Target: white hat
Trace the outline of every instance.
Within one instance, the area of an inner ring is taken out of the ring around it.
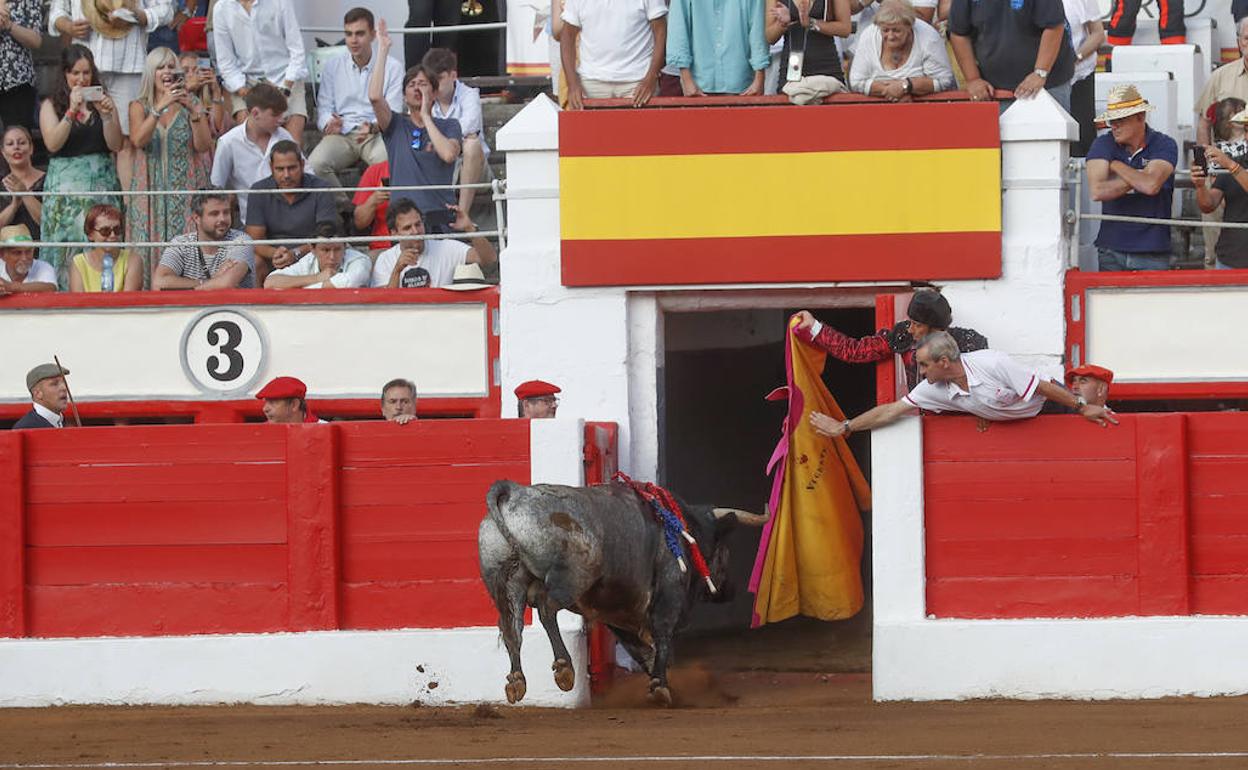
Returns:
[[[441,288],[457,291],[468,291],[489,288],[492,284],[486,281],[483,273],[479,265],[474,263],[469,263],[455,267],[452,283]]]

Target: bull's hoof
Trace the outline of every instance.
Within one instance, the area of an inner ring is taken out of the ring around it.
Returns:
[[[554,672],[554,680],[559,689],[566,692],[572,690],[575,682],[575,674],[574,669],[569,661],[562,659],[556,659],[552,665],[552,669]]]
[[[671,693],[669,688],[657,679],[652,679],[650,683],[650,689],[648,697],[649,701],[656,706],[665,707],[670,707],[673,702]]]
[[[505,690],[507,699],[510,704],[516,703],[524,698],[527,688],[526,681],[523,673],[518,671],[508,674]]]

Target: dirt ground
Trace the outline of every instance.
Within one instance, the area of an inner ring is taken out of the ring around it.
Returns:
[[[397,766],[546,768],[561,767],[748,768],[771,766],[857,768],[1213,768],[1248,767],[1248,699],[1176,699],[1130,702],[1052,702],[872,703],[868,674],[738,672],[715,677],[698,668],[680,670],[672,680],[679,707],[660,711],[643,704],[644,680],[626,679],[590,709],[575,711],[508,707],[373,707],[61,708],[0,710],[0,767],[393,767]]]

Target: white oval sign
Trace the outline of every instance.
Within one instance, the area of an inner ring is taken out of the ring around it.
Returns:
[[[266,352],[265,338],[258,322],[242,311],[215,309],[199,314],[192,320],[183,336],[181,355],[184,369],[191,380],[204,392],[218,395],[239,393],[249,388],[262,371]]]

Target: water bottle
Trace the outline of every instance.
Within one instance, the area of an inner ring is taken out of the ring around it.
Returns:
[[[114,291],[114,258],[111,253],[106,252],[103,258],[103,264],[101,276],[101,282],[102,292],[108,293]]]

